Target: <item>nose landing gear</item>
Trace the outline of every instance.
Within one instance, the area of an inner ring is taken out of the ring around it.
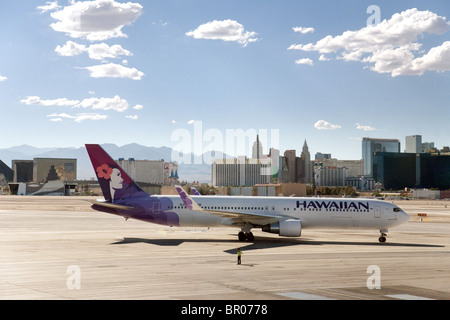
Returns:
[[[385,243],[387,239],[386,240],[388,230],[380,230],[381,235],[380,235],[379,239],[378,239],[380,243]]]

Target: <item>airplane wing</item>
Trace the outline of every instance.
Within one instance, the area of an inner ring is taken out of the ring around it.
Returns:
[[[231,218],[237,222],[241,222],[244,223],[248,222],[255,226],[258,225],[262,226],[268,224],[282,220],[288,218],[288,217],[280,215],[275,215],[256,213],[244,213],[228,211],[218,210],[203,209],[179,186],[175,186],[177,191],[186,207],[190,210],[199,211],[228,218]]]

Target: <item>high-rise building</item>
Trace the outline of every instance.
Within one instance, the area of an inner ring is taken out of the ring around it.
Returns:
[[[450,188],[450,155],[445,155],[426,153],[418,154],[410,153],[399,153],[377,152],[374,157],[374,179],[378,182],[382,184],[385,189],[389,189],[398,190],[406,187],[415,188],[436,188],[442,190],[446,190]]]
[[[411,136],[406,136],[406,142],[405,153],[426,153],[433,152],[435,149],[434,142],[422,142],[422,136],[420,135],[413,135]]]
[[[333,159],[332,158],[331,154],[326,154],[319,152],[318,151],[315,155],[315,160],[329,159]]]
[[[252,186],[256,184],[266,184],[270,183],[272,178],[271,171],[271,158],[261,159],[249,159],[246,157],[241,156],[241,157],[230,159],[215,159],[212,164],[212,184],[215,186]]]
[[[296,151],[294,150],[286,150],[282,159],[282,166],[281,175],[282,173],[281,182],[287,183],[285,182],[297,182],[297,172]]]
[[[406,136],[405,147],[405,153],[422,153],[422,136],[420,135],[413,135],[411,136]]]
[[[259,139],[259,135],[257,135],[257,139],[254,143],[252,147],[252,159],[262,159],[263,157],[263,146]]]
[[[385,152],[400,153],[400,141],[397,139],[383,139],[363,138],[362,143],[362,157],[364,161],[364,175],[373,176],[373,161],[375,152]]]
[[[325,186],[346,186],[346,180],[348,176],[348,169],[344,167],[340,168],[332,167],[319,167],[315,172],[315,180],[316,186],[320,187]]]
[[[305,183],[311,183],[312,181],[312,172],[313,172],[311,164],[311,158],[308,146],[306,140],[305,139],[301,154],[302,164],[302,176],[300,182]]]

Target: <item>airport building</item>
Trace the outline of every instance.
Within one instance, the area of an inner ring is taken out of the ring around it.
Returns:
[[[77,159],[57,158],[34,158],[33,163],[33,182],[38,183],[42,183],[55,180],[64,182],[69,181],[75,181],[77,176]]]
[[[77,176],[77,159],[59,158],[35,158],[32,160],[13,160],[12,163],[14,174],[13,182],[9,184],[10,189],[12,194],[27,195],[70,195],[75,194],[75,189],[76,185],[74,182]]]
[[[26,183],[30,182],[37,183],[44,183],[50,181],[75,181],[77,174],[77,159],[55,158],[35,158],[32,160],[13,160],[12,163],[14,174],[13,182],[18,183],[22,182]]]
[[[7,165],[4,162],[0,160],[0,174],[2,174],[3,175],[5,180],[8,181],[12,181],[14,177],[14,171]]]

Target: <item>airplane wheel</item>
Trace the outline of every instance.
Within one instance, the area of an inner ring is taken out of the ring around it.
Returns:
[[[253,233],[249,232],[250,233],[245,233],[242,231],[238,233],[238,237],[239,241],[243,242],[246,241],[250,241],[250,242],[254,241],[254,237]]]
[[[384,236],[380,236],[379,239],[380,244],[381,243],[385,243],[386,241],[386,237]]]

